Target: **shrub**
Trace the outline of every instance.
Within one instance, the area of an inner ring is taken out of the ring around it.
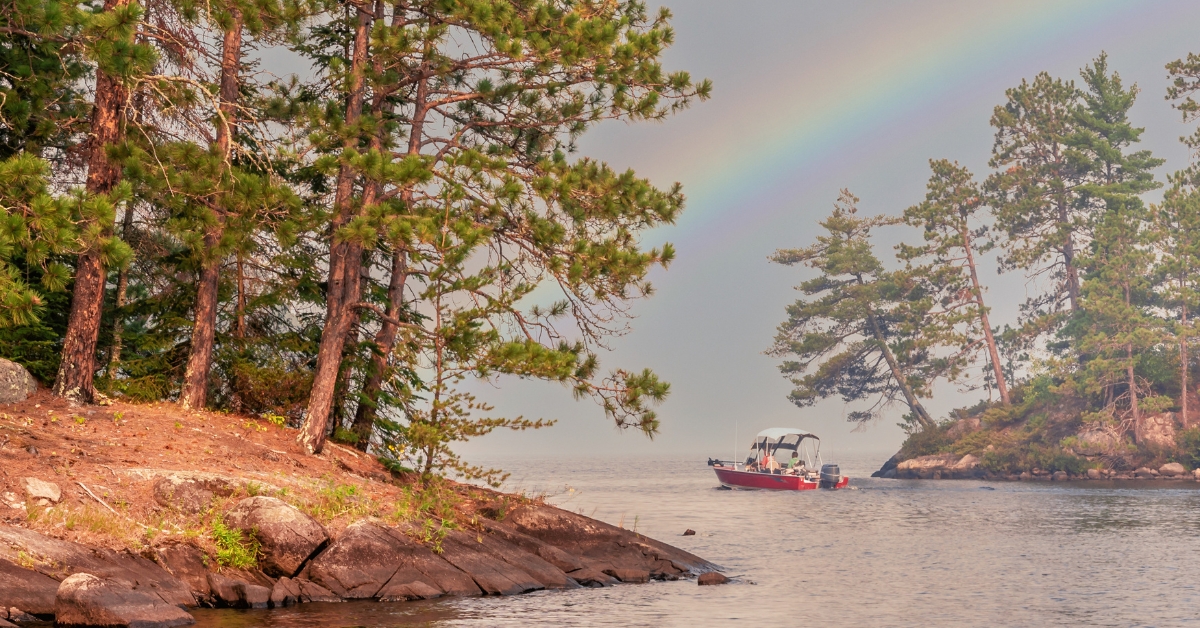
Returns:
[[[951,444],[945,433],[946,427],[931,427],[911,434],[905,441],[900,450],[903,458],[907,459],[940,453]]]
[[[214,520],[211,526],[211,532],[214,542],[217,547],[217,561],[220,566],[238,569],[254,569],[257,565],[257,557],[261,546],[255,537],[251,534],[248,539],[240,530],[229,529],[219,518]]]
[[[1176,441],[1177,459],[1182,463],[1192,468],[1200,467],[1200,427],[1192,427],[1181,431],[1177,434]]]

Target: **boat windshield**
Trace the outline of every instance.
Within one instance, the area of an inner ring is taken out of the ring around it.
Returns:
[[[794,471],[798,472],[818,469],[820,465],[819,438],[810,433],[784,428],[774,428],[760,433],[752,444],[749,454],[744,464],[748,470],[756,470],[766,472]]]

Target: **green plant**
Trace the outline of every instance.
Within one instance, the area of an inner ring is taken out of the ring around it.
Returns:
[[[261,416],[266,419],[271,424],[281,428],[286,426],[287,422],[287,417],[271,412],[267,412]]]
[[[260,548],[260,544],[253,534],[246,536],[242,531],[230,529],[219,519],[213,519],[210,531],[214,542],[218,549],[216,557],[218,564],[223,567],[229,567],[237,569],[254,569],[257,565],[257,558]]]

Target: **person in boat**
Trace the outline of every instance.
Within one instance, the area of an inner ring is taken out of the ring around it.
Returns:
[[[780,470],[782,467],[772,454],[765,454],[762,465],[761,464],[762,469],[768,472],[772,472]]]

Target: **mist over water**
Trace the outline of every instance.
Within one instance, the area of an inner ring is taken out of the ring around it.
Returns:
[[[260,626],[675,626],[756,625],[817,626],[1169,626],[1200,623],[1200,491],[1195,483],[1147,483],[1137,488],[1076,484],[882,480],[866,478],[887,456],[839,457],[854,490],[783,492],[721,490],[703,459],[576,459],[496,461],[514,473],[507,489],[546,495],[550,503],[658,538],[722,565],[733,584],[699,588],[693,580],[530,594],[505,598],[455,599],[399,604],[360,603],[308,605],[275,611],[197,611],[198,626],[226,628]],[[687,527],[698,531],[696,536],[680,536]]]

